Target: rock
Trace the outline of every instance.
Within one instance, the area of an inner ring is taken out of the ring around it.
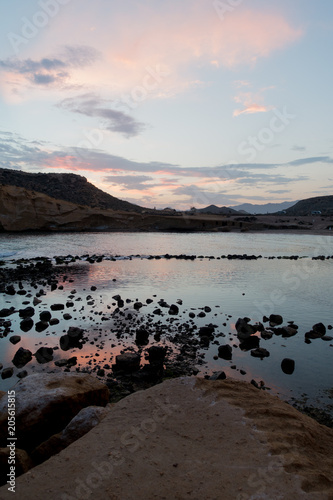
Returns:
[[[1,373],[1,377],[2,379],[6,379],[12,377],[14,371],[13,368],[10,367],[8,368],[3,369]]]
[[[17,352],[16,352],[12,361],[15,367],[20,368],[24,367],[24,366],[32,360],[32,352],[29,350],[22,347],[20,347]]]
[[[247,318],[239,318],[236,322],[235,326],[237,333],[238,338],[241,339],[245,339],[249,338],[252,334],[254,334],[256,330],[253,326],[249,324],[249,319]]]
[[[138,309],[142,308],[143,304],[140,302],[135,302],[133,306],[135,310],[140,310]]]
[[[166,348],[161,346],[151,346],[148,350],[149,362],[151,363],[155,363],[155,362],[159,363],[163,363],[166,353]]]
[[[126,372],[132,372],[140,369],[140,355],[137,353],[133,353],[129,352],[127,353],[121,354],[117,356],[116,357],[116,364],[112,366],[114,370],[122,370]]]
[[[14,345],[20,342],[21,341],[21,337],[18,335],[14,335],[15,336],[11,336],[9,339],[10,342]]]
[[[299,331],[291,326],[293,325],[282,327],[283,333],[282,331],[282,336],[285,337],[290,337],[296,335],[298,332]]]
[[[34,322],[32,318],[24,318],[20,323],[20,328],[23,332],[27,332],[30,331],[34,324]]]
[[[49,321],[49,325],[52,326],[59,324],[59,322],[60,322],[58,318],[51,318]]]
[[[323,323],[318,323],[314,325],[313,324],[312,330],[321,336],[324,336],[326,333],[326,328]]]
[[[25,370],[20,371],[22,372],[17,373],[17,375],[16,376],[21,379],[21,378],[25,378],[28,374],[29,373]]]
[[[33,464],[31,460],[26,451],[21,449],[15,448],[15,476],[18,477],[32,468]],[[11,457],[11,451],[9,447],[4,448],[0,448],[0,486],[6,484],[8,479],[7,475],[9,468],[9,461]]]
[[[295,361],[292,359],[288,358],[284,358],[281,363],[281,368],[284,373],[289,375],[293,373],[295,368]]]
[[[43,364],[47,363],[53,360],[53,349],[48,347],[40,347],[36,352],[34,355],[35,356],[38,363]]]
[[[51,306],[51,310],[53,311],[57,311],[64,310],[65,307],[64,304],[52,304]]]
[[[141,328],[136,331],[136,343],[139,345],[145,345],[148,343],[149,339],[149,333],[146,329],[142,328]]]
[[[31,318],[35,313],[35,309],[33,307],[29,306],[24,309],[20,309],[19,312],[19,316],[22,318]]]
[[[41,332],[47,329],[49,326],[48,322],[44,321],[40,321],[35,324],[35,330],[40,333]]]
[[[160,315],[162,314],[162,310],[159,308],[158,308],[154,310],[153,313],[155,315]]]
[[[239,344],[239,348],[243,351],[248,351],[259,347],[260,341],[259,337],[255,336],[256,335],[251,335],[251,336],[244,340]]]
[[[215,328],[212,326],[203,326],[205,327],[200,327],[198,334],[201,338],[202,337],[214,338],[214,332]]]
[[[77,358],[78,357],[74,356],[68,359],[63,359],[56,361],[55,360],[55,365],[59,367],[65,367],[63,366],[70,367],[75,366],[77,363]]]
[[[224,371],[219,371],[217,372],[213,372],[213,373],[209,378],[209,380],[222,380],[226,379],[226,375]]]
[[[273,335],[273,331],[271,330],[265,329],[263,330],[262,330],[260,334],[261,334],[261,336],[264,340],[268,340],[272,338]]]
[[[84,330],[80,328],[76,327],[69,327],[67,334],[60,337],[60,348],[65,351],[66,351],[72,348],[82,348],[83,336]]]
[[[67,321],[71,319],[72,319],[72,317],[69,313],[65,313],[63,316],[63,319]]]
[[[172,304],[169,309],[168,313],[170,314],[168,315],[177,315],[179,312],[179,307],[177,305],[173,304]]]
[[[42,321],[49,322],[51,318],[52,315],[51,314],[49,311],[42,311],[39,316],[40,320]]]
[[[325,341],[329,341],[333,340],[333,337],[331,336],[326,335],[320,338]]]
[[[33,305],[36,306],[42,302],[42,300],[38,299],[40,298],[34,297],[33,300]]]
[[[262,358],[261,359],[265,357],[269,357],[270,355],[269,351],[266,350],[266,349],[259,347],[258,348],[251,350],[251,356],[256,357]]]
[[[106,406],[109,400],[109,389],[96,378],[86,374],[70,373],[37,373],[28,376],[17,383],[15,388],[16,396],[16,437],[22,448],[28,451],[33,449],[51,436],[61,431],[82,408],[93,405]],[[1,398],[0,403],[0,444],[6,441],[7,419],[6,398]]]
[[[283,323],[283,319],[281,315],[273,314],[272,313],[269,317],[270,326],[277,326],[282,324]]]
[[[231,346],[226,344],[227,345],[223,345],[219,346],[218,351],[218,356],[223,359],[227,360],[231,360],[232,358],[232,348]]]
[[[0,318],[8,317],[9,316],[15,312],[15,308],[13,307],[9,308],[8,310],[8,308],[4,308],[0,310]]]

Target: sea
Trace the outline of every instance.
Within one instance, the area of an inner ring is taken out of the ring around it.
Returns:
[[[49,307],[52,302],[63,301],[75,290],[75,300],[80,300],[71,311],[73,321],[64,321],[63,311],[57,312],[60,323],[50,331],[23,334],[19,329],[18,314],[10,316],[15,334],[22,335],[22,342],[14,346],[6,338],[0,338],[0,362],[5,367],[12,366],[11,360],[19,346],[33,350],[41,346],[57,347],[59,343],[59,336],[70,326],[80,326],[91,332],[98,331],[101,338],[99,353],[101,364],[111,362],[124,346],[132,349],[136,348],[132,335],[125,335],[121,342],[112,336],[112,324],[107,315],[114,306],[114,296],[120,295],[130,309],[135,300],[144,303],[137,315],[151,319],[160,299],[179,306],[178,323],[174,327],[167,313],[158,320],[167,324],[169,334],[179,330],[179,323],[189,321],[190,311],[196,315],[192,322],[198,327],[213,324],[219,334],[216,341],[200,350],[199,376],[210,376],[215,372],[224,371],[227,376],[241,380],[261,382],[272,393],[288,401],[297,401],[318,407],[333,414],[333,340],[329,340],[333,323],[332,283],[333,271],[333,239],[331,235],[319,236],[306,234],[253,233],[118,233],[91,232],[87,233],[58,233],[0,234],[0,260],[2,266],[9,266],[18,260],[71,255],[84,258],[67,266],[66,273],[71,279],[64,281],[64,289],[45,293],[40,309]],[[260,321],[271,313],[283,316],[283,325],[293,322],[298,325],[298,334],[288,338],[276,335],[259,343],[270,355],[262,359],[253,357],[250,352],[241,350],[236,334],[235,325],[238,318],[249,317],[252,323]],[[29,302],[25,296],[0,294],[0,308],[14,306],[17,310]],[[324,323],[328,340],[316,339],[306,342],[305,334],[317,323]],[[82,366],[96,355],[96,346],[89,343],[80,354]],[[232,360],[218,358],[218,345],[229,344],[232,349]],[[95,301],[90,315],[83,316],[78,306],[92,296]],[[281,364],[286,357],[295,361],[295,370],[289,374],[282,371]],[[16,370],[12,378],[0,381],[0,390],[7,390],[17,384]],[[101,263],[88,264],[86,255],[105,256]],[[31,362],[31,371],[47,369]],[[193,256],[193,260],[176,258],[180,255]],[[55,360],[65,354],[55,351]],[[238,258],[246,254],[257,259]],[[91,287],[97,287],[93,295]],[[168,345],[169,339],[161,339]]]

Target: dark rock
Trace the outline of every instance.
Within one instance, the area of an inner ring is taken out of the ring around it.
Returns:
[[[15,295],[16,291],[13,285],[10,285],[6,287],[5,292],[6,294],[11,295]]]
[[[223,345],[219,346],[218,351],[218,356],[223,359],[227,360],[231,360],[232,358],[232,348],[231,346],[226,344],[227,345]]]
[[[32,358],[32,354],[30,350],[20,347],[17,352],[16,352],[12,361],[12,362],[17,368],[21,368],[25,366],[28,362],[30,362]]]
[[[60,322],[58,318],[51,318],[49,322],[50,326],[53,326],[59,324],[59,322]]]
[[[140,355],[137,353],[133,353],[129,352],[127,353],[121,354],[117,356],[116,357],[116,364],[112,366],[114,370],[121,370],[127,372],[132,372],[140,369]]]
[[[15,336],[11,336],[9,339],[10,342],[14,345],[21,341],[21,337],[17,335],[13,335]]]
[[[273,314],[272,313],[269,317],[269,321],[271,326],[280,325],[283,323],[283,319],[281,315]]]
[[[326,328],[323,323],[318,323],[314,325],[313,324],[312,330],[317,333],[321,335],[319,336],[322,336],[326,334]]]
[[[135,302],[133,306],[135,310],[140,310],[138,309],[142,308],[143,304],[140,302]]]
[[[49,323],[45,321],[40,321],[35,324],[35,329],[37,332],[41,332],[47,329],[49,325]]]
[[[20,328],[23,332],[27,332],[30,331],[34,324],[34,321],[31,319],[33,318],[26,318],[22,320],[20,324]]]
[[[210,338],[214,338],[214,332],[215,328],[212,326],[203,326],[205,327],[200,327],[198,334],[201,337],[205,337],[203,336]]]
[[[49,322],[51,318],[52,315],[51,314],[49,311],[42,311],[39,316],[40,320],[42,321]]]
[[[52,304],[51,306],[51,310],[53,311],[57,311],[64,310],[65,307],[64,304]]]
[[[2,379],[6,379],[12,377],[14,371],[13,368],[9,367],[11,368],[6,368],[2,370],[1,375]]]
[[[251,336],[244,340],[239,344],[239,348],[243,351],[248,351],[252,349],[258,348],[260,343],[260,339],[256,336],[255,335],[251,335]]]
[[[72,317],[69,313],[65,313],[63,316],[63,319],[67,321],[71,319],[72,319]]]
[[[157,315],[161,315],[162,313],[161,309],[159,308],[158,308],[154,310],[153,313],[153,314]]]
[[[149,333],[146,329],[142,328],[141,328],[136,331],[136,343],[140,345],[145,345],[148,343],[149,339]]]
[[[179,313],[179,309],[177,305],[173,304],[172,304],[169,309],[169,314],[172,315],[177,315]]]
[[[268,340],[271,339],[273,335],[273,331],[272,330],[264,329],[265,330],[261,331],[261,336],[264,340]]]
[[[40,347],[36,352],[35,354],[34,354],[38,363],[43,364],[47,363],[53,360],[53,349],[48,347]]]
[[[281,368],[284,373],[289,375],[293,373],[295,368],[295,361],[292,359],[288,358],[284,358],[281,363]]]
[[[60,348],[65,351],[66,351],[72,348],[82,348],[83,335],[84,331],[83,329],[75,327],[70,327],[68,330],[67,334],[60,337]]]
[[[151,346],[148,350],[149,362],[152,363],[156,362],[163,363],[166,353],[166,348],[161,346]]]
[[[235,326],[237,333],[238,338],[241,339],[246,339],[250,337],[256,331],[254,327],[253,326],[249,324],[249,319],[247,318],[239,318],[236,322]]]
[[[19,310],[19,316],[22,318],[31,318],[35,313],[35,309],[33,307],[29,306],[24,309]]]
[[[269,351],[266,350],[266,349],[258,347],[258,348],[251,350],[251,356],[261,358],[261,359],[265,357],[269,357],[270,355]]]
[[[18,372],[16,376],[21,379],[26,377],[28,374],[29,373],[25,370],[21,370],[23,371]]]
[[[7,317],[14,313],[15,312],[15,308],[13,307],[9,308],[5,308],[0,310],[0,317],[2,318]]]
[[[222,380],[226,379],[226,375],[224,371],[219,371],[217,372],[213,372],[213,373],[209,378],[209,380]]]

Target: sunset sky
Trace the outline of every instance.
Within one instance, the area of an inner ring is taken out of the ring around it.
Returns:
[[[212,204],[232,206],[247,202],[260,203],[290,201],[333,193],[333,69],[332,58],[333,36],[333,2],[329,0],[5,0],[0,3],[0,166],[32,172],[73,172],[84,176],[95,185],[115,196],[148,207],[188,209]]]

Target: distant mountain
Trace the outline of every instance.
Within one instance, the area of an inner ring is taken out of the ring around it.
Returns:
[[[0,185],[6,185],[20,187],[33,191],[41,193],[56,199],[65,201],[94,208],[126,211],[143,212],[144,208],[119,199],[99,189],[87,181],[85,177],[79,175],[68,173],[29,173],[18,170],[4,169],[0,169]]]
[[[243,212],[246,212],[250,214],[261,214],[274,213],[285,210],[291,207],[297,203],[297,200],[292,202],[273,203],[263,204],[255,204],[247,203],[231,207],[235,210]]]
[[[333,194],[328,196],[323,196],[310,198],[299,201],[293,206],[287,209],[286,212],[287,215],[298,216],[303,216],[310,215],[314,212],[321,212],[321,215],[333,215]]]
[[[240,213],[239,212],[232,208],[228,207],[218,207],[214,205],[210,205],[210,206],[200,209],[196,209],[196,213],[214,214],[214,215],[218,214],[225,215],[231,214],[229,215],[237,215]]]

